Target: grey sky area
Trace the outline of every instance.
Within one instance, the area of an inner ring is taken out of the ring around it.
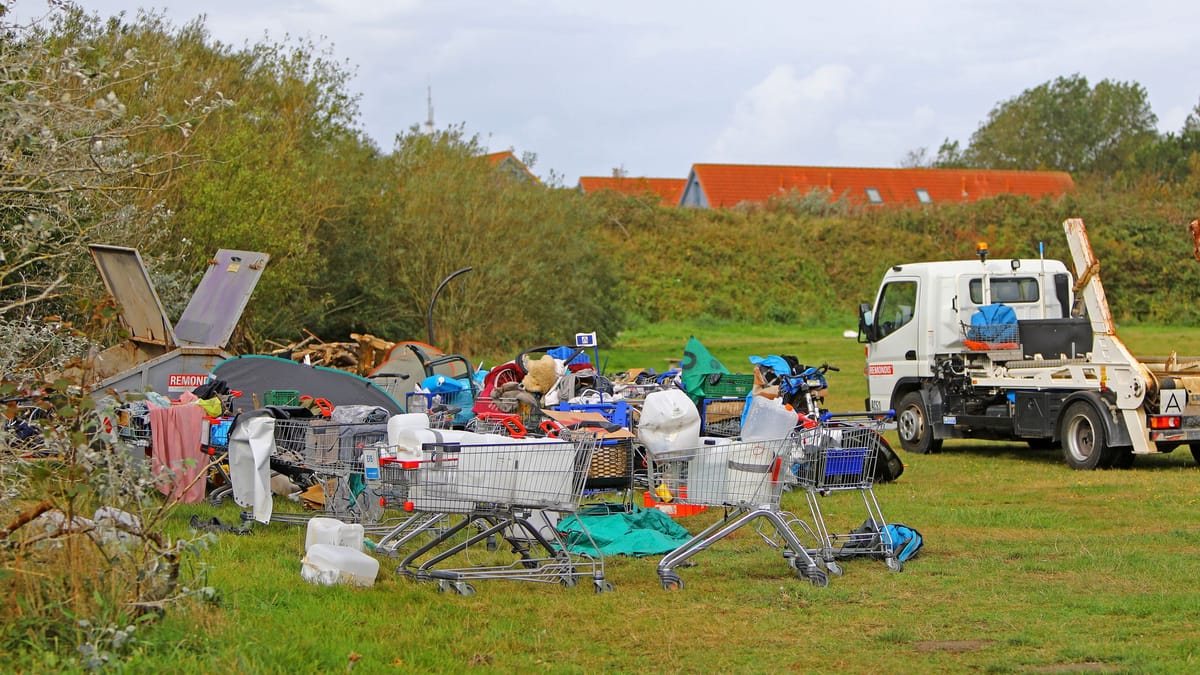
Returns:
[[[1056,77],[1080,73],[1093,85],[1104,79],[1139,83],[1146,89],[1161,131],[1178,132],[1200,97],[1196,30],[1200,25],[1200,4],[1194,0],[1135,2],[1085,0],[777,2],[578,0],[156,0],[89,0],[80,4],[104,16],[145,7],[162,9],[176,26],[203,14],[212,37],[228,45],[310,36],[355,72],[350,89],[361,94],[361,127],[386,151],[397,134],[427,119],[426,90],[431,86],[436,126],[462,125],[491,149],[535,153],[534,173],[573,187],[580,175],[609,175],[618,166],[634,176],[685,177],[692,163],[709,162],[894,167],[911,151],[924,147],[932,154],[947,137],[965,143],[995,105]],[[18,16],[31,17],[44,7],[42,0],[19,0]]]

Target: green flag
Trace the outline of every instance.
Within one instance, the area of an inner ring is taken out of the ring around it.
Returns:
[[[705,397],[704,387],[709,376],[715,373],[726,374],[731,372],[703,346],[693,335],[686,344],[683,357],[680,362],[681,376],[685,391],[693,400],[698,401]]]

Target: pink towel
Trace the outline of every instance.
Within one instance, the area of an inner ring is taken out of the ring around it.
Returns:
[[[203,475],[208,460],[201,447],[201,432],[204,412],[198,405],[183,405],[166,408],[150,407],[150,422],[152,438],[152,470],[154,475],[162,478],[157,482],[161,492],[184,503],[197,503],[205,500],[206,482]]]

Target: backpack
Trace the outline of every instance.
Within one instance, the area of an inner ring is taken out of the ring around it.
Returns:
[[[897,480],[902,474],[904,470],[904,464],[883,436],[876,434],[876,452],[874,478],[874,483],[887,483]]]
[[[895,557],[899,562],[905,562],[916,556],[923,546],[923,537],[917,530],[901,524],[892,523],[885,526],[891,540]]]
[[[878,524],[869,516],[858,529],[852,530],[849,542],[835,551],[835,555],[840,558],[850,557],[867,554],[880,558],[881,541]],[[903,524],[891,523],[885,527],[891,541],[893,554],[898,561],[903,563],[916,556],[923,546],[923,536],[916,530]],[[869,539],[861,535],[874,534]]]

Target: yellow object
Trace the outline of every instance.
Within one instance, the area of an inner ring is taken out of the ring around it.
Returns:
[[[197,402],[209,417],[219,417],[222,412],[222,402],[216,397],[208,399],[203,399]]]
[[[669,489],[665,483],[662,483],[656,488],[655,493],[658,501],[665,503],[671,502],[673,498]]]

